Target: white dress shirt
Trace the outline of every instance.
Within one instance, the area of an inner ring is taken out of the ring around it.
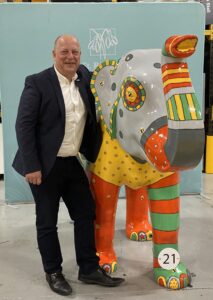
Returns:
[[[64,100],[65,108],[65,132],[63,141],[61,146],[57,155],[62,157],[73,156],[77,155],[82,141],[84,128],[86,120],[86,116],[87,114],[84,103],[80,95],[78,88],[75,84],[75,81],[78,77],[77,72],[74,76],[71,82],[65,77],[59,73],[54,65],[54,68],[58,77],[63,96]]]

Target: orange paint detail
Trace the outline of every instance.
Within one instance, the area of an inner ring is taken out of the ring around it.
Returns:
[[[165,47],[167,53],[174,57],[187,57],[192,55],[195,51],[196,46],[197,42],[197,37],[194,35],[174,35],[166,40]]]
[[[164,94],[166,94],[171,90],[177,88],[188,87],[192,87],[192,83],[190,82],[182,82],[180,83],[175,83],[169,84],[165,87],[164,88]]]
[[[157,281],[160,286],[166,287],[166,281],[164,277],[162,276],[160,276]]]
[[[187,285],[184,284],[185,280],[190,281],[188,279],[188,275],[186,274],[180,274],[180,279],[179,277],[180,283],[180,288],[184,288],[184,287],[188,285],[186,284]]]
[[[167,136],[168,127],[164,126],[156,131],[156,132],[149,137],[146,142],[145,149],[146,154],[149,159],[158,170],[163,172],[171,170],[170,169],[170,163],[166,155],[164,148],[166,142]]]
[[[153,242],[156,244],[177,244],[178,240],[178,230],[174,231],[162,231],[154,229],[153,230]]]
[[[126,196],[127,200],[126,215],[126,234],[128,238],[130,238],[133,232],[140,233],[141,231],[147,234],[148,233],[152,231],[152,227],[148,219],[148,211],[149,207],[148,200],[148,193],[146,188],[142,188],[135,190],[132,189],[126,186]]]
[[[112,244],[114,236],[115,214],[117,203],[119,191],[119,187],[105,181],[101,179],[96,175],[92,174],[91,183],[91,187],[95,197],[96,201],[96,215],[95,228],[96,244],[97,252],[103,256],[106,252],[107,257],[111,255],[113,258],[115,255],[113,249],[113,244]],[[104,206],[104,210],[100,209]]]
[[[153,258],[153,267],[156,268],[161,268],[160,264],[159,266],[158,258]]]
[[[152,212],[155,213],[159,213],[170,214],[179,212],[179,208],[180,206],[179,202],[179,198],[174,198],[176,199],[168,200],[160,200],[158,201],[154,200],[150,200],[150,207]]]
[[[179,78],[190,78],[189,73],[175,73],[173,74],[169,74],[163,77],[163,82],[164,82],[170,79]]]
[[[179,69],[188,68],[188,67],[187,63],[179,62],[181,63],[168,63],[163,65],[161,69],[162,69],[162,73],[163,73],[167,70],[175,69]]]
[[[159,181],[155,183],[150,185],[151,188],[158,188],[167,187],[178,184],[180,181],[180,177],[179,173],[176,172],[167,177],[162,179]]]

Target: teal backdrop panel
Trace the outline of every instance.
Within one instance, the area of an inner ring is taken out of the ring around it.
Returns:
[[[5,3],[0,5],[0,94],[3,111],[4,154],[5,172],[5,195],[7,203],[18,202],[27,202],[32,200],[31,192],[23,177],[19,176],[11,167],[12,162],[17,149],[17,144],[15,134],[15,122],[19,100],[24,84],[25,77],[30,74],[38,72],[53,64],[51,52],[55,38],[62,33],[74,34],[79,38],[82,49],[82,62],[92,70],[95,66],[106,58],[117,59],[130,50],[140,48],[160,48],[167,37],[176,34],[196,34],[199,38],[197,52],[189,60],[190,73],[198,96],[201,102],[203,94],[203,79],[202,75],[203,61],[205,18],[205,10],[202,4],[193,2],[173,3],[141,3],[73,3],[11,4]],[[200,193],[202,164],[194,170],[181,173],[181,193]]]

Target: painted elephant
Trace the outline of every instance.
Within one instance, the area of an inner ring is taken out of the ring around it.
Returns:
[[[189,285],[191,279],[190,274],[183,262],[179,262],[175,269],[168,270],[160,266],[158,256],[161,251],[166,248],[178,249],[179,211],[179,176],[178,171],[193,168],[199,163],[202,157],[204,145],[204,127],[200,109],[190,77],[186,59],[196,51],[197,37],[193,35],[176,35],[168,38],[164,44],[162,49],[134,50],[126,54],[118,61],[107,60],[98,66],[94,72],[91,82],[91,88],[96,100],[98,113],[102,122],[103,134],[103,141],[97,161],[91,166],[92,176],[92,186],[96,200],[97,211],[96,230],[96,243],[101,265],[107,265],[112,272],[117,262],[113,244],[115,217],[119,186],[123,184],[127,186],[127,235],[140,240],[140,234],[145,235],[150,231],[147,216],[148,200],[153,231],[153,253],[154,279],[160,285],[173,289],[180,289]]]

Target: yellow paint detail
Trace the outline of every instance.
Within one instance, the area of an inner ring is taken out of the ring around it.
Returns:
[[[114,273],[116,271],[117,267],[117,263],[115,260],[113,263],[112,261],[111,268],[111,272]]]
[[[188,68],[178,68],[176,69],[171,69],[164,71],[162,75],[163,77],[169,75],[169,74],[184,73],[189,73],[189,72]]]
[[[95,85],[93,84],[95,84],[95,80],[93,78],[91,81],[91,84]]]
[[[95,90],[97,89],[93,88],[91,89],[92,93],[95,93],[97,91]]]
[[[185,120],[184,112],[183,109],[182,102],[180,96],[181,95],[176,95],[174,96],[177,108],[177,112],[180,120],[182,121]]]
[[[150,231],[146,233],[147,241],[151,241],[152,239],[153,234],[151,230]]]
[[[137,93],[135,92],[134,88],[133,88],[129,86],[130,87],[127,87],[125,94],[126,98],[129,102],[133,102],[135,101],[137,97]]]
[[[168,288],[175,290],[179,289],[179,283],[178,279],[174,278],[173,278],[169,281]]]
[[[197,39],[187,39],[179,43],[177,47],[178,51],[182,52],[193,51],[197,43]]]
[[[163,85],[165,87],[169,84],[181,83],[184,82],[191,82],[191,79],[189,78],[172,78],[174,79],[170,79],[164,82]]]
[[[166,286],[166,282],[165,277],[161,276],[159,276],[157,280],[158,284],[159,284],[160,281],[162,281],[165,288]]]
[[[186,94],[186,96],[189,107],[190,114],[192,118],[192,120],[197,120],[196,110],[193,102],[192,95],[190,94]]]
[[[107,60],[105,61],[106,65],[106,66],[110,65],[109,60]]]
[[[206,155],[205,168],[205,172],[209,174],[213,174],[213,161],[212,157],[213,149],[213,136],[208,136],[207,134],[206,141]]]
[[[126,185],[133,189],[137,189],[140,187],[148,185],[153,183],[172,174],[171,172],[166,172],[162,173],[153,168],[149,163],[141,164],[137,162],[121,148],[117,140],[115,139],[111,139],[108,133],[102,124],[103,139],[99,154],[95,163],[90,165],[90,170],[95,174],[104,180],[108,182],[119,186]],[[110,167],[109,166],[109,161],[111,162]],[[132,168],[130,173],[129,168]],[[137,180],[134,179],[137,178]]]
[[[170,116],[171,120],[174,120],[174,115],[172,107],[171,99],[169,99],[168,102]]]

